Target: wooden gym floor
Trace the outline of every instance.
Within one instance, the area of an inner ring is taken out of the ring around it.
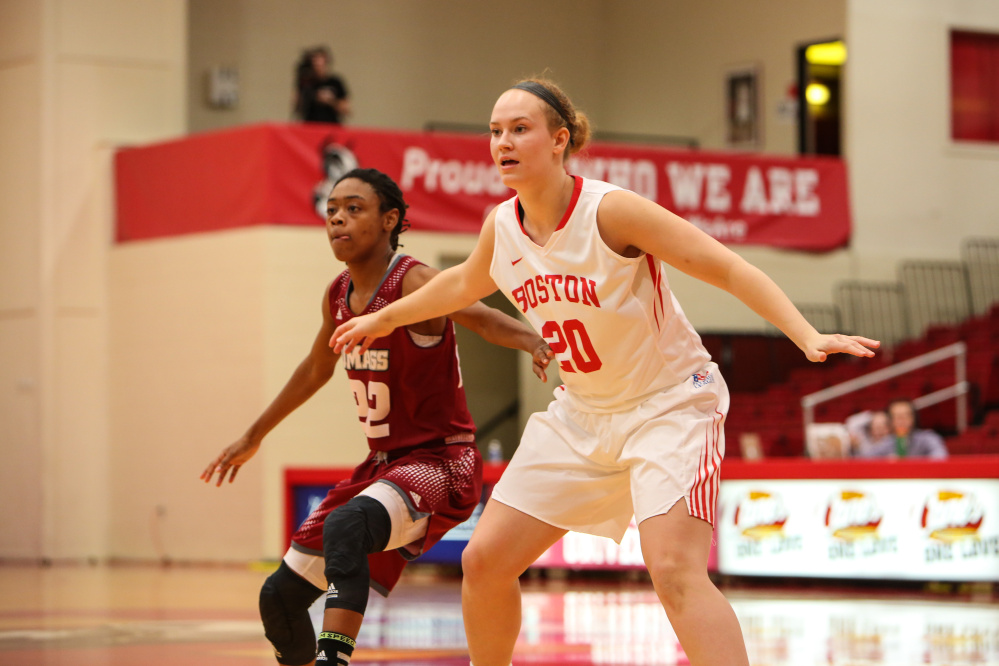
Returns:
[[[67,565],[44,567],[0,564],[0,664],[42,664],[46,666],[161,666],[255,666],[275,663],[257,616],[257,592],[270,567],[101,566]],[[867,665],[906,666],[921,664],[999,666],[999,597],[994,586],[938,586],[934,588],[842,587],[835,584],[767,586],[745,582],[722,588],[739,614],[753,666]],[[598,581],[524,580],[524,626],[515,658],[515,666],[688,664],[650,586],[635,575],[613,580],[605,576]],[[458,581],[416,569],[408,574],[388,601],[373,593],[353,664],[372,666],[467,666]]]

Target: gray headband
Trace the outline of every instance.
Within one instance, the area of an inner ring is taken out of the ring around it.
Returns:
[[[573,125],[562,105],[554,94],[546,87],[534,81],[524,81],[513,86],[513,89],[519,89],[531,93],[545,102],[554,109],[566,124],[570,132],[570,143],[573,143],[571,136]]]

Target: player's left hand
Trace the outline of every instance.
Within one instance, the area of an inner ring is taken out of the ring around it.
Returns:
[[[389,335],[394,329],[394,327],[382,325],[377,312],[371,314],[354,317],[336,328],[329,343],[329,344],[337,354],[350,353],[356,346],[361,354],[367,351],[378,338]]]
[[[547,382],[546,369],[555,355],[549,346],[543,339],[539,338],[539,343],[532,354],[533,366],[532,368],[535,375],[543,382]]]
[[[809,340],[802,347],[807,359],[813,362],[824,362],[831,353],[845,353],[862,357],[871,357],[875,355],[873,350],[880,347],[879,341],[860,336],[853,336],[841,334],[820,334]]]

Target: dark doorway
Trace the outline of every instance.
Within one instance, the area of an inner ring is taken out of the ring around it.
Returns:
[[[798,151],[804,155],[841,155],[842,117],[842,70],[846,57],[846,48],[841,40],[832,39],[799,46],[797,51],[798,73],[798,124],[799,132]]]

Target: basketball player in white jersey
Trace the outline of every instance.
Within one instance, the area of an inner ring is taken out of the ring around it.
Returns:
[[[659,598],[692,665],[748,665],[748,659],[739,623],[730,605],[709,579],[707,569],[724,441],[722,427],[729,403],[726,385],[669,289],[663,270],[664,263],[731,293],[786,334],[814,362],[834,352],[871,357],[879,342],[862,337],[820,334],[801,315],[772,279],[693,225],[639,195],[602,182],[573,177],[564,169],[568,155],[582,149],[590,137],[589,121],[552,81],[526,80],[501,94],[490,120],[492,157],[504,181],[518,196],[497,206],[486,219],[476,247],[466,262],[437,275],[422,289],[367,317],[356,317],[336,330],[330,342],[337,351],[363,348],[396,327],[460,309],[500,288],[555,350],[562,383],[546,413],[532,415],[515,456],[494,491],[463,556],[463,614],[473,666],[508,666],[521,624],[519,575],[570,529],[620,540],[633,514],[638,522],[644,558]]]

